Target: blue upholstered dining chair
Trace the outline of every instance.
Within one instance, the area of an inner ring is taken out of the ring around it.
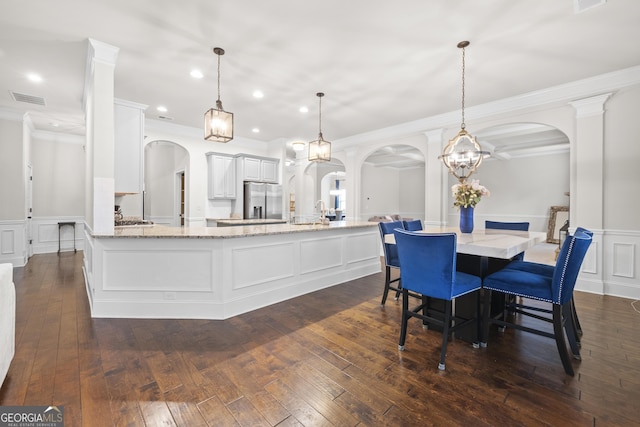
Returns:
[[[379,229],[382,241],[385,264],[385,281],[381,305],[385,305],[389,290],[392,290],[396,292],[395,300],[397,300],[401,291],[401,284],[400,277],[391,280],[391,269],[399,269],[400,267],[396,244],[385,242],[385,236],[389,235],[393,235],[393,230],[397,228],[403,228],[403,221],[393,221],[391,222],[379,222]],[[391,285],[397,282],[397,286],[393,286]]]
[[[524,251],[512,257],[510,260],[496,259],[489,259],[483,256],[481,269],[483,277],[505,267],[512,260],[524,261]],[[485,229],[495,230],[529,231],[530,222],[506,222],[485,220]],[[494,310],[502,310],[505,316],[508,312],[512,314],[514,313],[510,310],[505,310],[506,306],[500,301],[494,301]],[[514,296],[504,296],[505,302],[512,303],[516,300]],[[504,331],[503,327],[500,331]]]
[[[404,229],[408,231],[419,231],[423,230],[423,226],[421,221],[422,220],[419,219],[415,220],[403,220]]]
[[[475,322],[480,336],[479,310],[481,305],[478,291],[476,301],[476,317],[463,319],[452,313],[452,301],[456,298],[480,289],[482,281],[479,277],[456,270],[456,248],[457,238],[455,233],[441,233],[435,234],[412,232],[396,228],[394,232],[401,268],[403,301],[402,318],[399,346],[399,350],[404,350],[408,321],[412,316],[421,319],[424,325],[432,325],[442,327],[442,338],[441,353],[438,369],[445,370],[445,361],[448,338],[450,334]],[[444,301],[444,314],[434,316],[433,309],[429,307],[429,298],[436,298]],[[422,296],[421,303],[413,309],[409,308],[409,292]]]
[[[518,262],[514,262],[509,265],[511,269],[533,273],[553,277],[555,266],[550,265],[524,261],[520,261]],[[579,342],[583,332],[578,318],[573,297],[571,300],[571,307],[572,317],[576,334],[575,339]],[[578,227],[575,232],[577,233],[582,232],[587,233],[591,238],[594,234],[590,231],[581,227]],[[579,358],[579,354],[574,354],[574,357]]]
[[[565,332],[575,359],[580,357],[577,339],[577,333],[574,319],[573,290],[584,258],[592,239],[592,232],[579,228],[572,236],[568,236],[562,247],[552,272],[542,264],[514,261],[501,270],[484,278],[483,285],[485,296],[483,315],[483,328],[482,341],[485,346],[490,324],[497,324],[555,339],[557,347],[565,372],[573,377],[574,373],[565,340]],[[499,292],[533,299],[551,304],[551,308],[547,309],[515,303],[511,304],[516,313],[552,323],[553,332],[524,325],[520,323],[509,322],[506,318],[496,319],[489,315],[490,300],[492,292]],[[551,317],[540,315],[547,312]]]
[[[520,231],[529,231],[529,222],[505,222],[493,221],[485,220],[485,229],[511,230]],[[524,260],[524,252],[518,254],[511,259],[515,260]]]

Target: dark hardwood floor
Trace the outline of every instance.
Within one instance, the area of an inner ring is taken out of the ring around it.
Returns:
[[[566,377],[553,340],[508,329],[504,335],[493,329],[487,349],[476,349],[460,339],[450,342],[445,373],[437,370],[441,335],[422,328],[418,321],[410,322],[405,352],[397,351],[401,306],[391,297],[384,308],[379,305],[383,281],[381,273],[222,321],[192,320],[91,319],[81,269],[82,252],[40,255],[32,257],[26,267],[13,270],[17,294],[16,354],[0,394],[0,405],[64,405],[66,426],[224,426],[413,425],[510,426],[514,425],[587,426],[639,425],[640,417],[640,302],[633,306],[631,300],[580,293],[576,295],[577,308],[584,331],[581,362],[575,362],[576,377]]]

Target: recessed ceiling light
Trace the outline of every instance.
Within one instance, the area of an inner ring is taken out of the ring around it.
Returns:
[[[253,128],[252,131],[254,133],[259,133],[260,131],[260,129],[258,128]]]
[[[301,106],[299,109],[300,112],[303,113],[308,113],[309,110],[307,106]]]
[[[199,70],[195,69],[190,72],[191,77],[199,79],[203,78],[203,73]]]
[[[169,110],[166,107],[161,105],[161,106],[156,107],[158,108],[156,109],[161,112],[166,112]]]
[[[53,127],[57,127],[55,128],[59,127],[59,124],[54,122],[52,122],[49,124]]]
[[[39,83],[43,81],[42,77],[40,75],[33,73],[29,73],[28,75],[27,73],[27,78],[31,81],[35,83]]]
[[[264,97],[264,93],[263,92],[259,90],[255,90],[253,93],[253,97],[258,98],[262,98]]]

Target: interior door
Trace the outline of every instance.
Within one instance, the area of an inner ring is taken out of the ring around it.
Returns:
[[[184,227],[185,223],[185,175],[184,171],[180,171],[178,175],[179,175],[179,225]]]
[[[26,232],[27,236],[26,247],[26,253],[27,259],[25,262],[33,255],[33,248],[32,225],[32,217],[33,213],[32,204],[32,186],[33,182],[32,171],[32,165],[27,163],[27,183],[26,206],[26,211],[27,215],[26,222]]]

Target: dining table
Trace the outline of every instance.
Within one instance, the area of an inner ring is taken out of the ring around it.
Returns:
[[[482,278],[506,266],[514,256],[546,240],[547,232],[506,230],[500,229],[474,229],[472,233],[461,233],[458,227],[435,226],[428,226],[416,233],[456,233],[456,249],[457,253],[456,266],[457,270],[476,275]],[[456,299],[454,309],[457,314],[463,317],[477,316],[476,293],[471,293]],[[478,342],[477,329],[471,325],[458,331],[456,337],[469,342]],[[495,315],[504,308],[504,295],[493,295],[491,303],[491,314]],[[444,301],[434,300],[430,307],[439,311],[444,305]],[[384,239],[385,243],[395,244],[395,238],[393,234],[385,234]]]
[[[461,233],[458,227],[435,226],[428,226],[424,229],[417,232],[420,233],[456,233],[457,237],[457,253],[479,257],[484,257],[509,260],[514,256],[546,240],[547,232],[524,231],[493,229],[476,229],[471,233]],[[395,244],[395,238],[393,234],[384,235],[385,243]]]

